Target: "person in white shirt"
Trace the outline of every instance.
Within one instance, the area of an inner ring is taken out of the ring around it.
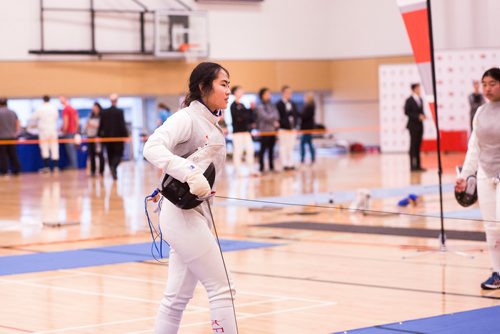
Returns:
[[[281,100],[277,102],[276,106],[280,116],[280,125],[278,133],[279,152],[279,156],[283,170],[291,170],[295,169],[294,149],[296,141],[296,130],[299,113],[295,103],[291,100],[292,96],[292,89],[288,86],[283,86],[281,91],[282,95]]]
[[[32,114],[30,122],[35,127],[38,129],[39,145],[44,165],[40,170],[40,172],[45,173],[50,171],[49,167],[51,166],[53,171],[59,171],[59,152],[58,135],[57,124],[59,115],[56,107],[50,103],[50,97],[46,95],[43,98],[43,104]]]
[[[230,90],[235,99],[230,108],[232,121],[233,135],[232,133],[233,149],[233,157],[234,167],[237,175],[240,176],[244,175],[241,170],[241,166],[243,161],[243,154],[245,151],[245,162],[250,176],[256,176],[260,175],[254,170],[254,153],[255,155],[253,140],[250,132],[255,126],[254,114],[252,108],[247,108],[240,100],[244,94],[244,89],[240,86],[235,86]]]
[[[157,317],[154,334],[177,334],[183,312],[192,296],[198,281],[202,283],[207,292],[210,306],[212,333],[237,334],[236,318],[233,307],[233,297],[234,291],[230,276],[226,272],[216,239],[210,230],[213,224],[207,201],[192,209],[181,209],[166,199],[161,202],[160,225],[165,239],[170,245],[168,282]],[[219,113],[227,107],[230,92],[228,71],[218,64],[205,62],[196,66],[191,74],[189,82],[189,92],[184,101],[184,108],[173,114],[149,137],[144,147],[144,157],[150,162],[178,181],[188,183],[191,193],[201,199],[210,195],[212,190],[203,172],[211,162],[215,165],[216,177],[221,174],[224,167],[226,152],[224,134],[218,123]],[[159,195],[152,200],[159,201]]]
[[[473,130],[469,139],[468,148],[466,156],[460,176],[456,179],[455,191],[460,192],[465,191],[467,178],[477,173],[477,191],[479,206],[484,224],[488,248],[490,254],[493,272],[489,278],[481,284],[481,289],[500,289],[500,283],[500,68],[491,68],[484,73],[482,78],[483,94],[490,101],[478,108],[473,120]]]

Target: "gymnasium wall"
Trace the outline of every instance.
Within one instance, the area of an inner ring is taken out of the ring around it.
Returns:
[[[395,0],[292,0],[266,0],[255,3],[233,1],[200,3],[190,0],[182,0],[194,9],[208,11],[210,55],[215,60],[270,60],[325,59],[398,55],[411,52]],[[41,57],[28,54],[28,49],[41,49],[39,1],[28,0],[0,1],[0,12],[8,13],[0,23],[0,31],[11,33],[2,35],[3,43],[10,47],[0,48],[0,60],[78,60],[90,58],[80,56],[60,57]],[[46,49],[90,49],[90,15],[85,12],[49,12],[45,13],[44,44]],[[137,14],[98,13],[96,17],[96,49],[105,51],[120,50],[130,51],[139,49],[139,26]],[[94,2],[97,9],[141,10],[133,0],[100,0]],[[46,7],[67,7],[83,9],[88,8],[89,0],[43,0]],[[176,1],[154,0],[140,0],[150,9],[181,8]],[[152,16],[148,15],[146,27],[146,47],[150,49],[153,38],[151,26]]]
[[[54,95],[61,94],[72,96],[105,96],[114,91],[124,95],[154,96],[183,94],[186,90],[189,74],[195,64],[189,64],[182,61],[91,61],[57,62],[0,62],[0,71],[4,80],[0,80],[0,91],[4,95],[11,97],[32,97],[48,94]],[[232,83],[242,85],[249,91],[257,92],[264,85],[277,92],[283,84],[290,84],[297,90],[330,90],[332,80],[331,61],[220,61],[230,71]]]

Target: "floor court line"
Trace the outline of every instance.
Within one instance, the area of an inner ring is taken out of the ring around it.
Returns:
[[[301,311],[308,309],[323,307],[332,306],[338,304],[335,302],[327,302],[320,305],[313,305],[302,307],[298,307],[294,308],[284,309],[277,311],[265,312],[245,315],[241,316],[237,316],[237,321],[254,318],[264,316],[279,314],[292,312]],[[202,325],[206,326],[208,322],[204,321],[202,322],[198,322],[189,324],[181,325],[180,328],[184,328],[202,326]],[[125,333],[127,334],[136,334],[151,333],[153,329],[149,329],[145,330],[130,332]],[[241,314],[238,311],[237,314]]]
[[[14,327],[2,325],[0,325],[0,328],[2,328],[16,331],[24,333],[33,333],[33,331]]]
[[[10,283],[22,285],[53,289],[63,291],[81,294],[98,296],[116,298],[134,301],[158,304],[158,300],[149,300],[137,298],[133,298],[115,295],[90,292],[81,290],[50,286],[50,285],[39,284],[22,281],[11,281]],[[313,303],[318,303],[318,300],[314,300],[289,296],[278,296],[274,295],[272,296],[259,293],[241,292],[239,293],[254,296],[273,297],[270,299],[264,299],[264,300],[238,304],[238,307],[243,307],[261,304],[271,303],[279,301],[294,300]],[[95,324],[69,328],[48,331],[38,332],[35,333],[54,333],[62,331],[111,325],[118,324],[122,322],[111,322],[109,323]],[[189,305],[186,313],[208,312],[209,308]],[[242,319],[259,316],[260,315],[238,312]],[[141,321],[145,319],[151,319],[152,317],[147,318],[141,318],[133,320],[128,320],[125,322],[130,322]],[[299,309],[314,307],[318,307],[326,303],[321,302],[321,305],[309,305]],[[283,312],[290,311],[295,311],[295,307],[294,309],[284,309]],[[101,276],[103,275],[96,274],[96,276]],[[118,278],[117,276],[113,276],[113,278]],[[269,313],[263,313],[264,316]],[[332,304],[330,301],[328,305]],[[191,311],[188,309],[195,309]]]
[[[249,314],[245,316],[238,316],[237,319],[238,321],[246,319],[254,318],[264,316],[278,314],[293,312],[300,311],[308,309],[323,307],[335,305],[338,303],[334,302],[327,302],[320,305],[312,305],[308,306],[291,308],[274,311],[266,312],[259,313]],[[199,322],[197,323],[187,324],[180,327],[191,327],[203,325],[206,325],[206,322]]]
[[[104,297],[113,298],[131,301],[137,302],[148,303],[158,303],[158,300],[151,300],[139,298],[126,297],[126,296],[98,293],[81,290],[76,289],[59,287],[55,286],[40,284],[32,283],[17,281],[9,281],[9,283],[14,284],[27,286],[36,287],[47,289],[62,291],[79,294],[86,295]],[[0,282],[4,282],[1,279]]]
[[[62,275],[43,277],[38,278],[18,279],[14,280],[4,279],[2,279],[6,281],[19,282],[37,282],[55,279],[75,278],[78,277],[85,276],[84,274],[80,274],[74,273],[76,274],[68,275]]]
[[[119,280],[136,282],[145,283],[161,284],[165,285],[167,281],[161,281],[148,279],[134,278],[117,275],[113,275],[97,273],[76,269],[68,269],[63,271],[69,272],[82,273],[83,275],[92,276],[98,276],[96,277],[115,279]]]
[[[91,324],[79,326],[69,327],[50,330],[34,332],[34,334],[42,334],[55,333],[67,331],[71,330],[86,329],[108,326],[119,325],[129,323],[152,320],[156,319],[156,316],[149,317],[144,317],[140,318],[108,322],[96,324]],[[196,310],[191,310],[187,309],[184,314],[191,314],[204,313],[210,310],[207,308],[201,309]],[[147,331],[152,331],[152,329],[148,329]]]
[[[91,324],[79,326],[62,328],[51,330],[33,332],[36,334],[42,334],[55,333],[73,330],[94,328],[99,327],[117,325],[155,319],[157,317],[146,317],[133,319],[95,324]],[[246,312],[237,312],[238,319],[244,319],[280,313],[284,313],[319,307],[334,305],[337,303],[335,302],[324,302],[319,305],[311,305],[302,307],[285,309],[278,311],[260,313],[254,314]],[[198,307],[198,310],[186,310],[185,314],[192,314],[208,312],[210,308],[204,308]],[[207,322],[199,322],[180,326],[183,327],[191,327],[203,325],[207,325]],[[250,302],[237,305],[240,307],[254,305],[258,302]],[[134,333],[142,333],[149,332],[153,329],[149,329],[143,331],[129,332],[129,334]],[[275,300],[266,300],[264,301],[260,301],[260,304],[277,301]],[[284,298],[283,300],[288,300],[288,298]]]
[[[72,327],[68,327],[50,330],[33,332],[35,333],[33,334],[42,334],[55,333],[76,330],[94,328],[98,327],[107,326],[117,325],[136,322],[141,321],[146,321],[151,320],[156,318],[154,317],[142,317],[144,318],[139,318],[126,320],[109,322],[97,324],[85,325]]]
[[[239,293],[254,296],[270,297],[275,298],[282,298],[286,300],[294,300],[312,303],[325,303],[325,301],[323,300],[311,299],[299,297],[278,295],[268,294],[258,293],[246,291],[241,291],[243,292],[236,292]]]
[[[467,294],[457,293],[442,291],[433,290],[415,289],[406,288],[391,286],[378,285],[362,283],[354,283],[350,282],[336,281],[317,279],[301,277],[286,276],[280,275],[265,274],[238,272],[232,272],[234,273],[244,275],[249,275],[272,278],[294,280],[321,283],[344,285],[360,287],[382,289],[412,292],[430,294],[446,295],[453,296],[475,298],[482,298],[489,299],[500,300],[500,297]]]
[[[37,334],[42,334],[55,333],[73,330],[86,329],[101,327],[106,326],[110,326],[136,322],[152,320],[156,319],[156,315],[151,317],[145,317],[118,321],[114,321],[96,324],[91,324],[79,326],[61,328],[52,330],[32,332],[32,333]],[[209,312],[209,308],[204,308],[206,309],[193,310],[191,311],[186,309],[185,314],[193,314]],[[152,332],[152,329],[142,331],[134,332],[128,332],[133,333]],[[195,325],[207,324],[206,322],[201,322]],[[240,314],[240,312],[237,313]]]
[[[267,297],[271,299],[267,299],[245,303],[237,304],[239,308],[248,306],[290,300],[294,300],[316,304],[301,307],[284,309],[277,311],[259,313],[255,314],[245,312],[237,312],[239,319],[255,318],[255,317],[292,312],[313,308],[324,307],[337,304],[336,302],[328,302],[292,296],[273,295],[246,291],[242,291],[238,293],[244,295]],[[118,298],[135,301],[153,303],[158,304],[157,300],[153,301],[149,300],[112,295],[81,291],[81,290],[56,287],[40,284],[13,281],[10,283],[17,283],[23,285],[33,286],[45,288],[49,288],[89,295],[96,295],[106,297]],[[37,334],[54,333],[72,330],[91,328],[121,324],[154,319],[156,317],[146,317],[142,318],[96,324],[92,324],[81,326],[46,331],[36,332]],[[66,272],[73,272],[81,274],[80,276],[87,274],[103,277],[111,277],[115,279],[122,279],[127,280],[127,278],[114,275],[105,275],[87,272],[79,270],[63,270]],[[208,312],[210,308],[189,305],[186,314],[191,314],[195,313]],[[206,325],[206,321],[198,323],[186,325],[188,327]],[[134,281],[143,282],[152,282],[148,280],[134,279]],[[135,332],[133,333],[143,333],[151,330]]]
[[[400,258],[399,260],[393,259],[386,259],[366,257],[356,256],[350,256],[337,254],[313,253],[309,252],[297,251],[290,251],[282,249],[280,250],[273,250],[276,252],[289,253],[293,254],[308,255],[316,258],[318,257],[339,258],[343,258],[357,260],[365,261],[367,260],[371,261],[389,263],[387,262],[396,263],[406,263],[414,265],[431,266],[436,266],[441,267],[444,265],[440,263],[422,262],[423,261],[414,262],[416,261],[409,262],[410,259],[406,259],[404,260]],[[469,265],[465,265],[447,264],[446,267],[449,268],[462,268],[484,270],[490,270],[490,267],[483,267],[479,266],[477,267]],[[465,250],[469,252],[473,251],[480,252],[485,251],[481,248],[482,249],[477,249]]]
[[[293,312],[305,310],[309,309],[325,307],[330,306],[337,305],[337,302],[324,302],[324,303],[316,305],[312,305],[308,306],[291,308],[268,312],[259,313],[244,317],[238,319],[244,319],[253,318],[261,316],[264,316],[278,314]]]
[[[319,302],[325,302],[321,300],[310,299],[299,297],[287,295],[281,295],[269,294],[254,292],[247,291],[243,290],[244,291],[237,290],[237,294],[247,295],[252,296],[257,296],[276,299],[291,300],[295,300],[314,303]],[[118,279],[128,281],[126,280],[133,281],[143,283],[151,283],[164,285],[166,283],[163,281],[158,281],[146,279],[134,278],[124,277],[126,276],[112,275],[104,274],[89,272],[81,270],[63,270],[69,272],[76,272],[100,277]]]

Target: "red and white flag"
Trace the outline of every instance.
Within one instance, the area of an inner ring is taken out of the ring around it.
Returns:
[[[428,9],[426,0],[397,0],[398,5],[403,18],[413,51],[414,56],[418,69],[425,95],[425,99],[428,103],[432,114],[433,120],[436,121],[435,102],[435,93],[433,89],[433,82],[432,67],[431,46],[429,30]]]

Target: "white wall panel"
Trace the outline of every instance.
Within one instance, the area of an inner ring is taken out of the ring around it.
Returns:
[[[436,77],[439,124],[440,129],[444,131],[469,131],[470,117],[470,110],[467,97],[472,93],[472,80],[480,80],[483,73],[489,68],[500,65],[500,49],[479,49],[473,50],[440,51],[436,53]],[[420,82],[417,67],[413,64],[403,64],[399,65],[380,65],[379,70],[380,130],[381,136],[380,141],[382,152],[404,152],[408,150],[409,144],[409,135],[405,127],[407,119],[403,109],[406,98],[411,94],[410,83]],[[425,110],[428,117],[424,124],[424,139],[436,139],[436,131],[429,110]]]
[[[288,59],[333,59],[401,55],[411,54],[411,50],[395,0],[267,0],[251,4],[239,2],[235,4],[219,3],[197,3],[192,0],[184,0],[192,9],[209,11],[209,32],[212,58],[233,60]],[[500,11],[500,0],[440,0],[432,3],[436,49],[491,48],[500,47],[500,27],[497,16]],[[38,1],[30,0],[0,1],[0,12],[7,13],[0,22],[0,41],[4,47],[0,48],[0,60],[14,60],[41,59],[28,54],[28,50],[40,48],[39,14]],[[88,19],[80,14],[69,14],[65,17],[50,13],[59,17],[51,19],[47,28],[46,47],[63,44],[69,48],[88,44],[89,32],[83,29]],[[104,32],[98,35],[98,46],[107,50],[138,49],[139,34],[137,22],[127,18],[123,21],[107,19],[98,19],[97,24]],[[132,0],[95,0],[96,7],[103,9],[142,9]],[[46,6],[85,8],[90,3],[86,0],[45,0]],[[156,0],[141,0],[151,9],[174,7],[178,9],[182,8],[176,1]],[[63,26],[65,20],[69,25]]]

